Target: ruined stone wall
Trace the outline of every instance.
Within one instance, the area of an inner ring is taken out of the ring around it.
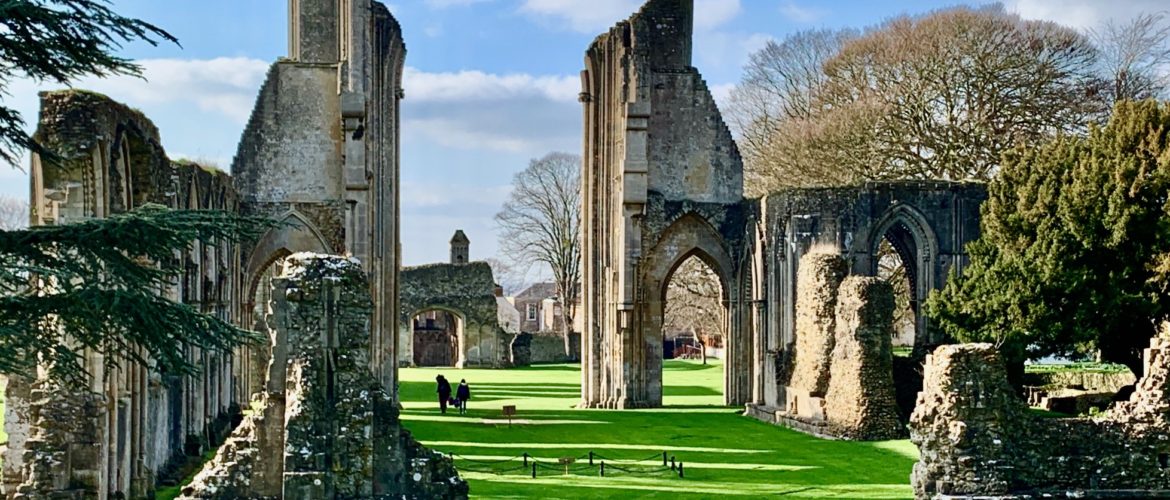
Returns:
[[[272,331],[274,357],[263,408],[247,419],[183,493],[185,498],[247,498],[278,497],[289,499],[358,498],[467,498],[467,484],[460,480],[450,460],[422,447],[401,427],[392,395],[381,387],[380,381],[370,366],[372,302],[363,268],[355,259],[304,253],[288,257],[283,274],[274,281]]]
[[[921,459],[915,465],[911,479],[918,499],[943,495],[954,497],[1010,496],[1027,497],[1046,495],[1098,498],[1166,498],[1170,493],[1170,446],[1165,439],[1170,430],[1170,340],[1156,337],[1145,352],[1146,372],[1133,395],[1100,418],[1045,419],[1033,416],[1009,384],[1003,364],[997,352],[989,343],[942,346],[926,359],[925,384],[911,420],[911,440],[919,447]]]
[[[891,439],[905,436],[905,431],[898,417],[892,366],[892,344],[894,299],[891,286],[878,278],[846,275],[849,263],[839,255],[815,250],[801,258],[796,305],[796,339],[783,366],[773,368],[788,380],[783,392],[786,398],[784,408],[771,408],[760,405],[748,405],[747,415],[814,434],[850,439],[869,440]]]
[[[796,321],[797,335],[794,349],[796,354],[790,385],[794,389],[793,393],[802,392],[812,397],[824,397],[829,385],[829,367],[832,360],[836,333],[836,313],[839,288],[847,273],[847,262],[838,255],[827,253],[810,253],[802,258],[802,264],[797,279],[798,295],[796,303],[797,313]]]
[[[251,306],[255,286],[274,261],[289,254],[304,251],[346,253],[358,257],[371,276],[370,286],[375,298],[374,325],[374,355],[369,359],[388,389],[396,380],[397,281],[399,236],[398,205],[401,80],[405,55],[401,28],[383,4],[369,0],[336,1],[316,0],[290,0],[289,58],[276,61],[270,69],[244,131],[232,167],[243,213],[274,217],[290,224],[269,232],[245,250],[245,275],[249,285],[241,299]],[[255,318],[245,317],[244,324],[253,325]]]
[[[433,264],[403,268],[401,275],[401,313],[398,324],[399,330],[398,343],[399,363],[405,365],[413,364],[413,316],[429,310],[448,311],[458,318],[458,358],[456,366],[504,367],[509,365],[509,347],[513,336],[504,332],[499,323],[498,305],[495,294],[495,280],[489,265],[484,262],[472,262],[465,264]]]
[[[143,497],[153,489],[156,478],[213,444],[224,431],[243,396],[236,383],[234,355],[190,349],[185,354],[202,372],[197,376],[167,377],[125,359],[113,366],[97,353],[86,353],[83,364],[90,375],[89,395],[75,389],[61,390],[53,380],[14,377],[9,385],[5,426],[12,438],[4,455],[4,493],[11,496],[16,489],[45,495],[64,487],[86,494]],[[176,209],[239,210],[230,177],[213,167],[169,159],[161,145],[156,127],[139,112],[97,93],[73,90],[41,93],[41,117],[36,134],[37,140],[64,158],[61,163],[48,164],[34,154],[31,167],[33,225],[60,224],[110,216],[153,202]],[[239,249],[229,244],[212,245],[197,241],[171,265],[180,266],[180,280],[163,291],[163,295],[229,322],[238,321],[240,310],[237,303]],[[89,443],[88,448],[63,443]],[[86,408],[70,414],[70,408]]]

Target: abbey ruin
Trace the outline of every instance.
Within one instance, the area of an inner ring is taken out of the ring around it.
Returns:
[[[61,224],[120,213],[148,204],[265,216],[281,223],[254,241],[236,245],[203,240],[175,260],[184,277],[160,294],[266,336],[267,342],[226,353],[185,351],[201,373],[182,377],[126,362],[110,373],[98,355],[86,357],[89,390],[65,386],[41,373],[12,377],[8,382],[1,492],[5,499],[146,498],[206,452],[215,455],[182,490],[183,498],[466,498],[470,492],[451,458],[425,448],[400,422],[399,367],[510,368],[517,360],[572,361],[578,352],[532,355],[561,348],[559,336],[539,339],[504,326],[521,319],[507,303],[488,263],[470,261],[469,240],[461,230],[452,237],[449,262],[403,268],[399,232],[400,106],[406,49],[401,28],[385,6],[373,0],[289,0],[289,55],[271,64],[229,172],[168,158],[155,125],[144,114],[99,94],[78,90],[43,93],[36,139],[65,158],[59,165],[32,158],[32,217],[36,225]],[[791,189],[745,198],[743,159],[693,56],[695,0],[648,0],[639,11],[596,38],[585,53],[579,98],[583,107],[580,409],[631,409],[663,406],[664,326],[667,287],[682,262],[696,256],[717,275],[724,312],[723,402],[754,418],[825,438],[864,440],[911,439],[922,451],[910,480],[918,497],[1044,494],[1067,491],[1170,495],[1170,449],[1164,441],[1170,425],[1170,339],[1154,339],[1136,394],[1107,419],[1071,419],[1054,423],[1032,417],[1009,387],[996,353],[989,345],[951,345],[922,312],[928,295],[969,264],[964,246],[979,236],[980,207],[989,195],[984,184],[937,181],[882,181],[847,187]],[[912,330],[908,356],[893,356],[895,292],[878,274],[885,244],[906,269]]]
[[[978,207],[987,196],[983,185],[945,182],[884,182],[849,188],[801,189],[773,193],[755,200],[743,196],[743,165],[735,143],[703,79],[692,65],[693,2],[689,0],[652,0],[628,20],[597,38],[586,54],[581,98],[586,114],[583,177],[583,350],[582,406],[626,409],[662,405],[662,323],[666,287],[676,266],[693,255],[700,258],[718,274],[727,311],[724,395],[726,405],[748,405],[749,413],[779,423],[823,424],[823,409],[792,411],[794,399],[825,401],[820,383],[795,396],[790,380],[799,338],[803,336],[798,288],[802,257],[815,248],[841,254],[845,273],[869,277],[877,274],[879,244],[887,239],[909,270],[915,326],[915,349],[923,353],[942,342],[918,309],[930,290],[941,288],[949,271],[964,266],[964,245],[978,236]],[[831,356],[832,342],[816,356]],[[828,302],[824,310],[832,317],[835,302]]]

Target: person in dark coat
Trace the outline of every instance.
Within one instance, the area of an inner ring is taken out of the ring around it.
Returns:
[[[437,391],[441,413],[445,414],[452,390],[450,385],[443,375],[439,375],[436,377],[437,387]]]
[[[456,391],[456,399],[460,414],[465,414],[467,402],[470,398],[470,389],[465,379],[462,379]]]

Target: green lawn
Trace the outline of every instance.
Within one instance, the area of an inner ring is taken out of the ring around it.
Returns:
[[[863,443],[823,440],[740,416],[738,409],[721,406],[722,365],[683,361],[667,361],[664,376],[666,409],[628,411],[578,410],[580,373],[576,365],[552,365],[510,370],[401,369],[401,394],[404,423],[419,440],[436,450],[457,455],[457,463],[475,498],[709,498],[734,495],[746,498],[784,495],[788,498],[911,498],[908,476],[917,452],[908,441]],[[439,415],[434,394],[434,376],[443,372],[455,385],[463,377],[472,385],[472,398],[468,415]],[[577,473],[570,475],[554,470],[559,457],[584,457],[591,451],[608,459],[607,477],[600,477],[584,458],[571,467]],[[526,452],[546,464],[533,480],[528,469],[499,474],[487,471],[522,467],[519,461],[502,462]],[[684,463],[685,478],[660,468],[663,450]],[[517,418],[527,422],[510,426],[499,421],[502,405],[517,405]],[[636,472],[614,470],[613,464]]]

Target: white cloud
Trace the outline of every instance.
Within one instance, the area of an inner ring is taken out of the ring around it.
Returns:
[[[1005,3],[1008,10],[1019,13],[1023,18],[1049,20],[1081,29],[1096,27],[1108,20],[1123,22],[1131,19],[1140,13],[1146,12],[1150,13],[1164,11],[1170,7],[1165,0],[1130,0],[1109,2],[1098,0],[1011,0]]]
[[[136,61],[144,67],[143,78],[120,76],[105,78],[86,77],[74,82],[73,87],[99,92],[132,106],[139,107],[155,104],[191,104],[201,110],[220,114],[239,124],[245,123],[253,106],[257,92],[269,66],[269,62],[246,58],[218,58],[206,60],[149,59]],[[61,85],[35,83],[27,79],[13,83],[13,95],[34,113],[37,105],[35,94],[37,90],[62,88]],[[36,115],[25,112],[26,121],[31,121]]]
[[[523,0],[520,12],[542,18],[548,18],[566,25],[573,30],[585,33],[592,33],[604,31],[619,21],[627,18],[636,11],[641,4],[643,0]]]
[[[695,30],[707,30],[714,29],[725,24],[738,16],[741,10],[741,5],[740,0],[695,0]]]
[[[792,0],[788,0],[781,5],[780,10],[781,14],[790,20],[800,23],[812,23],[824,17],[827,13],[826,11],[812,7],[803,6]]]
[[[406,99],[403,104],[403,133],[408,136],[403,142],[420,139],[444,148],[536,156],[551,150],[561,149],[574,150],[580,148],[580,104],[576,101],[580,90],[579,77],[566,75],[494,74],[477,71],[431,73],[408,67],[404,72]]]
[[[444,34],[444,27],[440,24],[432,24],[425,27],[423,31],[426,36],[432,38],[436,38]]]
[[[469,71],[434,73],[423,72],[408,66],[403,75],[404,87],[410,100],[427,102],[438,101],[443,102],[485,100],[502,100],[526,97],[568,102],[575,102],[580,90],[580,79],[575,76],[534,76],[522,73],[502,75],[485,73],[481,71]]]

